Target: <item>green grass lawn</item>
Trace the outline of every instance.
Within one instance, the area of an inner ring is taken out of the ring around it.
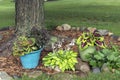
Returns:
[[[73,26],[78,26],[82,27],[83,26],[90,27],[94,27],[107,29],[115,33],[116,34],[120,35],[120,30],[119,32],[120,26],[119,27],[120,23],[120,8],[118,7],[120,7],[119,3],[120,5],[120,0],[106,0],[108,1],[104,0],[57,0],[59,1],[47,2],[45,4],[46,19],[46,23],[48,23],[49,27],[51,23],[51,26],[56,25],[60,25],[64,23],[67,23],[72,25]]]
[[[64,23],[67,23],[73,26],[80,27],[86,26],[87,27],[95,27],[105,29],[107,29],[113,32],[118,35],[120,35],[120,30],[119,32],[120,26],[119,27],[120,23],[120,0],[56,0],[58,1],[53,1],[45,2],[45,22],[47,23],[45,23],[48,28],[52,28],[58,25],[60,25]],[[14,3],[9,0],[4,0],[0,1],[0,27],[8,26],[10,25],[14,25]]]
[[[0,0],[0,28],[8,26],[13,26],[15,21],[14,20],[15,16],[14,18],[15,11],[14,13],[14,2],[10,2],[13,0]]]
[[[36,78],[29,78],[28,76],[24,76],[20,79],[14,79],[17,80],[119,80],[120,77],[119,74],[107,73],[100,73],[94,74],[92,73],[90,74],[86,77],[75,77],[71,79],[64,79],[59,77],[61,76],[56,77],[45,75],[47,74],[42,74],[42,75]]]

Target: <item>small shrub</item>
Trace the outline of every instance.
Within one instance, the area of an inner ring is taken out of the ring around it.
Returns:
[[[77,53],[70,50],[59,50],[55,52],[52,52],[48,53],[48,55],[43,58],[43,64],[46,66],[54,68],[57,67],[61,70],[62,70],[63,73],[65,70],[71,70],[69,69],[75,70],[75,68],[74,67],[77,62],[77,58],[75,57],[77,57]]]

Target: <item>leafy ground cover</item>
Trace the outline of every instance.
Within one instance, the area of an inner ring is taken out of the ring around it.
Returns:
[[[119,30],[120,20],[120,15],[119,17],[120,11],[120,1],[118,0],[106,0],[108,1],[102,0],[98,1],[98,0],[65,0],[58,0],[54,1],[51,1],[45,2],[45,12],[46,26],[51,29],[52,28],[56,27],[58,25],[65,23],[67,23],[73,26],[79,27],[83,26],[90,27],[102,28],[110,30],[112,32],[113,32],[118,35],[120,34]],[[14,24],[14,13],[15,15],[14,6],[14,2],[10,2],[13,0],[4,0],[0,1],[0,27],[11,26],[15,25]]]

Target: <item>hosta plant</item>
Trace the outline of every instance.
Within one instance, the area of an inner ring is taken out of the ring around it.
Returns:
[[[104,37],[100,35],[96,30],[94,33],[88,32],[83,32],[81,36],[76,40],[76,44],[79,46],[79,50],[82,51],[89,47],[89,46],[93,46],[101,48],[105,48],[106,47],[104,43]]]
[[[75,57],[77,57],[77,53],[70,50],[59,50],[57,51],[48,53],[48,55],[43,58],[43,62],[44,66],[51,67],[54,69],[56,67],[57,67],[63,72],[66,70],[72,70],[70,69],[75,70],[75,68],[74,67],[77,62],[77,58]]]
[[[101,50],[97,51],[93,52],[95,53],[88,54],[84,56],[92,67],[100,67],[101,68],[103,64],[106,64],[109,68],[110,69],[119,69],[120,67],[120,53],[119,48],[114,45],[113,44],[111,48],[105,48]]]
[[[18,37],[17,38],[15,42],[14,41],[13,50],[13,55],[16,56],[22,56],[26,54],[30,54],[29,53],[38,49],[35,44],[35,39],[33,38],[29,38],[25,36],[20,36]]]

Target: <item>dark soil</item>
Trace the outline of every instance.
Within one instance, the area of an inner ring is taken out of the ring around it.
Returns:
[[[4,36],[3,37],[2,41],[1,39],[0,42],[0,71],[5,71],[10,75],[12,76],[15,75],[21,76],[22,75],[25,73],[37,70],[42,70],[42,71],[47,73],[48,74],[52,74],[56,73],[56,72],[50,69],[44,67],[42,64],[41,60],[49,51],[44,49],[41,54],[41,57],[40,62],[37,68],[28,70],[22,68],[19,58],[15,57],[11,55],[11,50],[9,50],[10,48],[9,49],[8,48],[12,43],[9,42],[10,40],[11,42],[14,37],[15,31],[14,29],[7,28],[5,29],[0,30],[0,35]],[[56,36],[60,36],[66,38],[64,37],[68,37],[72,39],[74,38],[78,38],[81,34],[81,31],[74,30],[66,31],[61,31],[54,30],[50,31],[51,34]],[[110,42],[114,42],[112,43],[119,45],[120,47],[120,42],[119,42],[115,40],[111,37],[109,36],[105,36],[105,42],[108,46],[110,43]],[[72,49],[77,52],[78,52],[77,46],[73,46]],[[77,71],[76,72],[78,75],[82,73]],[[10,43],[9,44],[9,45],[6,44]],[[9,56],[8,54],[9,52]]]

